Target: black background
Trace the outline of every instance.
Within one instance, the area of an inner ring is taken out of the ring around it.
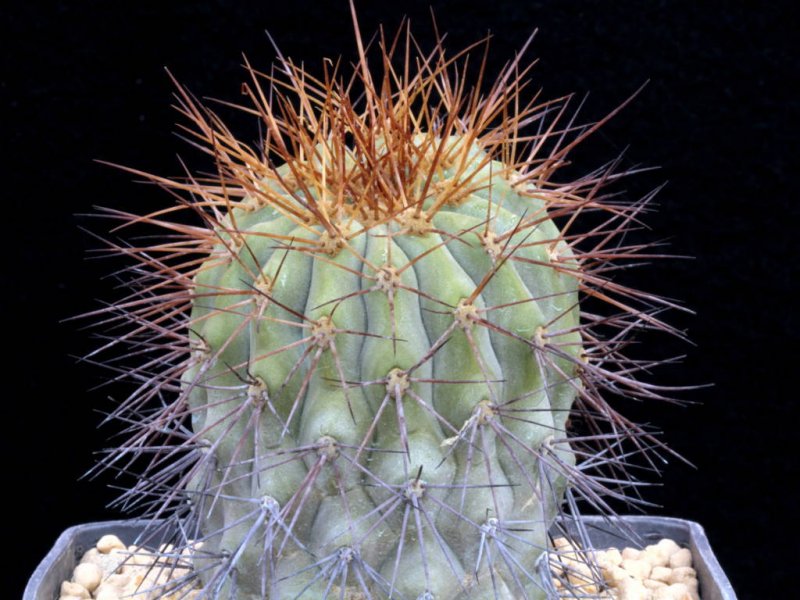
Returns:
[[[681,398],[703,404],[686,408],[662,406],[630,407],[636,417],[660,426],[668,443],[698,466],[695,470],[673,460],[647,498],[663,506],[650,512],[700,521],[741,599],[791,597],[796,559],[791,538],[796,520],[795,469],[798,322],[796,297],[798,205],[790,162],[796,153],[797,98],[788,88],[798,80],[789,46],[799,21],[787,2],[755,3],[706,1],[522,2],[483,2],[432,2],[450,51],[493,33],[490,73],[511,57],[535,27],[539,29],[531,54],[541,59],[532,76],[546,97],[590,92],[583,118],[599,119],[649,79],[639,98],[574,156],[582,171],[598,166],[629,146],[624,165],[661,166],[624,184],[633,198],[669,181],[658,197],[659,212],[648,217],[651,239],[669,238],[671,252],[696,257],[650,265],[624,275],[639,287],[681,299],[697,316],[674,314],[669,321],[687,330],[696,347],[664,338],[651,342],[654,355],[686,354],[683,363],[656,371],[653,381],[675,385],[714,383],[714,387],[683,393]],[[81,216],[97,204],[141,210],[169,201],[164,195],[92,160],[103,159],[166,175],[180,175],[177,154],[206,167],[177,137],[165,65],[197,95],[239,100],[241,52],[265,69],[275,56],[263,30],[269,29],[284,53],[318,70],[321,56],[356,56],[346,2],[220,2],[105,2],[19,3],[2,14],[2,180],[2,374],[0,388],[2,493],[7,506],[4,598],[20,596],[24,581],[62,529],[75,523],[118,517],[103,506],[113,495],[103,482],[76,482],[112,431],[95,429],[108,396],[123,393],[118,387],[90,391],[106,374],[99,368],[75,363],[93,344],[79,323],[60,320],[98,307],[97,299],[113,297],[112,282],[100,280],[111,266],[85,257],[97,243],[78,226],[104,232],[107,224]],[[407,14],[423,43],[432,39],[428,2],[367,3],[358,2],[362,31],[370,35],[381,21],[392,31]],[[256,139],[247,122],[241,131]]]

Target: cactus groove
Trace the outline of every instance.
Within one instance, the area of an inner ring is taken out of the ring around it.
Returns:
[[[143,216],[106,209],[124,228],[161,227],[168,235],[156,242],[111,243],[112,250],[135,260],[129,295],[94,313],[104,327],[123,327],[102,350],[130,348],[109,362],[137,385],[110,417],[126,423],[129,439],[103,459],[98,468],[137,474],[118,504],[154,517],[151,535],[177,524],[176,550],[194,550],[192,578],[176,581],[171,587],[201,585],[205,598],[537,599],[546,597],[534,564],[543,552],[556,552],[548,533],[559,512],[579,519],[580,504],[610,513],[607,497],[622,499],[639,484],[625,469],[633,453],[664,449],[655,436],[621,416],[603,396],[666,399],[665,390],[636,379],[651,364],[622,355],[630,333],[639,328],[671,330],[658,316],[672,303],[614,282],[612,268],[647,256],[647,246],[624,243],[650,199],[626,203],[607,189],[622,173],[617,160],[572,182],[557,179],[570,151],[606,121],[579,127],[567,114],[568,98],[544,102],[531,93],[523,48],[488,87],[483,64],[471,88],[463,52],[451,59],[439,39],[432,50],[422,51],[405,24],[394,37],[378,36],[369,62],[354,17],[359,53],[354,71],[343,75],[340,63],[325,63],[317,74],[283,58],[268,75],[247,65],[246,112],[258,119],[264,136],[255,148],[237,139],[220,118],[177,83],[176,99],[191,141],[213,159],[215,173],[166,178],[128,169],[173,192],[174,206]],[[581,227],[583,214],[594,215],[590,227]]]

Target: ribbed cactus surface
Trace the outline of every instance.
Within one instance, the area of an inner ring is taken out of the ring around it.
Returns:
[[[611,509],[604,496],[625,499],[631,456],[659,442],[615,411],[602,397],[662,398],[663,389],[636,381],[653,363],[623,356],[629,333],[640,328],[670,330],[657,317],[671,303],[614,281],[615,269],[639,258],[646,247],[623,238],[635,229],[648,200],[626,202],[606,188],[622,175],[616,161],[572,181],[557,181],[570,151],[603,123],[579,126],[566,115],[567,99],[547,103],[526,97],[528,68],[515,56],[489,85],[484,61],[471,87],[466,59],[447,57],[441,40],[426,54],[404,26],[392,40],[379,36],[371,63],[356,24],[358,59],[351,75],[326,60],[317,75],[283,58],[269,74],[248,67],[245,113],[258,119],[261,137],[255,145],[239,140],[218,116],[178,85],[177,108],[188,121],[182,132],[213,161],[214,171],[169,178],[133,171],[173,193],[175,205],[141,216],[109,208],[123,229],[145,227],[146,236],[112,244],[113,252],[134,259],[129,294],[95,313],[113,333],[101,351],[126,346],[109,364],[136,386],[110,415],[123,423],[129,438],[100,465],[136,478],[119,503],[154,517],[143,544],[168,534],[173,545],[164,558],[191,561],[192,574],[150,594],[200,586],[208,599],[532,599],[546,596],[536,563],[542,552],[556,552],[547,533],[566,502],[570,516],[578,519],[582,501],[603,512]],[[565,577],[562,588],[584,598],[593,583]],[[153,238],[153,227],[167,231],[163,238]]]
[[[570,275],[571,255],[540,200],[518,194],[509,179],[514,173],[459,136],[447,138],[423,137],[415,149],[420,168],[407,186],[418,193],[426,184],[431,192],[423,203],[376,222],[357,212],[361,198],[345,196],[331,216],[334,231],[299,223],[251,196],[246,210],[235,208],[218,229],[220,240],[196,276],[191,321],[197,361],[184,375],[194,430],[207,444],[216,467],[195,489],[203,497],[219,494],[225,501],[213,502],[203,528],[213,552],[244,553],[238,561],[240,597],[261,596],[264,584],[274,598],[322,597],[331,581],[311,564],[336,572],[349,566],[349,575],[334,580],[355,594],[362,584],[371,592],[414,598],[428,593],[437,598],[536,596],[536,584],[525,575],[547,544],[546,531],[562,495],[563,480],[553,462],[572,461],[568,446],[550,443],[562,434],[576,391],[574,358],[580,355],[576,278]],[[241,547],[258,506],[266,506],[292,525],[290,537],[281,527],[272,532],[277,552],[267,565],[260,536]],[[263,182],[289,206],[300,208],[313,195],[283,169]],[[326,147],[314,147],[321,180]],[[546,350],[546,344],[562,349],[564,357]],[[355,194],[366,171],[351,182]],[[436,151],[440,167],[430,168]]]

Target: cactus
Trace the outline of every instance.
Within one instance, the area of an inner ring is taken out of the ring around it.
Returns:
[[[151,537],[170,529],[174,551],[192,551],[193,574],[151,591],[157,595],[201,585],[204,598],[437,598],[545,598],[535,561],[545,552],[555,552],[549,533],[559,512],[579,517],[579,499],[602,511],[637,483],[625,470],[631,454],[661,446],[655,437],[621,416],[601,395],[663,399],[663,390],[635,379],[649,365],[622,356],[629,332],[642,327],[672,331],[657,315],[671,303],[615,282],[609,276],[612,266],[643,256],[646,246],[620,244],[621,235],[634,227],[649,199],[625,204],[605,187],[620,176],[617,161],[570,183],[556,180],[570,150],[605,122],[579,127],[566,118],[567,98],[547,103],[525,98],[528,70],[518,53],[487,91],[465,85],[464,57],[448,58],[440,41],[424,54],[404,27],[394,39],[379,38],[375,75],[356,26],[359,58],[353,73],[345,78],[330,64],[317,76],[283,57],[269,76],[248,67],[246,112],[259,118],[264,136],[256,149],[236,138],[217,115],[177,84],[178,110],[189,120],[189,139],[214,160],[215,174],[167,178],[132,170],[174,193],[176,205],[144,216],[106,209],[125,228],[143,225],[165,229],[168,235],[154,243],[112,243],[113,251],[135,259],[130,294],[95,314],[127,328],[102,348],[129,347],[114,367],[138,385],[110,416],[127,424],[129,439],[103,459],[99,467],[137,474],[119,503],[152,516]],[[588,229],[577,224],[584,213],[596,215]]]

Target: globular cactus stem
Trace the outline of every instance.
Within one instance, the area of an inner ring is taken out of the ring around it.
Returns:
[[[661,399],[663,390],[637,381],[636,375],[649,366],[620,354],[630,332],[640,327],[670,330],[656,315],[670,303],[612,281],[611,266],[643,255],[644,246],[621,245],[620,236],[634,227],[647,201],[624,203],[604,187],[619,176],[616,162],[572,182],[555,181],[569,151],[603,123],[580,127],[565,119],[567,99],[541,103],[525,98],[528,69],[516,55],[487,90],[467,86],[463,57],[448,58],[440,41],[424,54],[404,26],[393,40],[380,37],[372,64],[358,35],[359,63],[348,78],[328,63],[318,76],[283,58],[269,76],[248,67],[247,112],[260,120],[264,135],[258,149],[236,139],[220,118],[178,85],[178,111],[190,121],[189,139],[213,159],[217,172],[171,179],[139,173],[174,193],[176,205],[144,216],[108,210],[125,227],[142,224],[166,229],[167,237],[152,244],[113,244],[113,249],[137,260],[129,295],[97,313],[128,326],[107,346],[129,345],[138,363],[123,373],[139,384],[112,414],[133,433],[101,463],[108,468],[140,473],[119,503],[154,517],[152,531],[175,526],[174,550],[194,549],[194,581],[180,580],[173,587],[201,585],[204,598],[301,598],[509,599],[545,597],[535,563],[552,546],[548,532],[567,498],[568,512],[576,519],[579,499],[602,511],[636,482],[625,473],[630,454],[657,446],[652,436],[617,413],[600,394]],[[597,214],[590,229],[579,229],[583,213]],[[196,222],[171,217],[179,212],[194,214]]]

